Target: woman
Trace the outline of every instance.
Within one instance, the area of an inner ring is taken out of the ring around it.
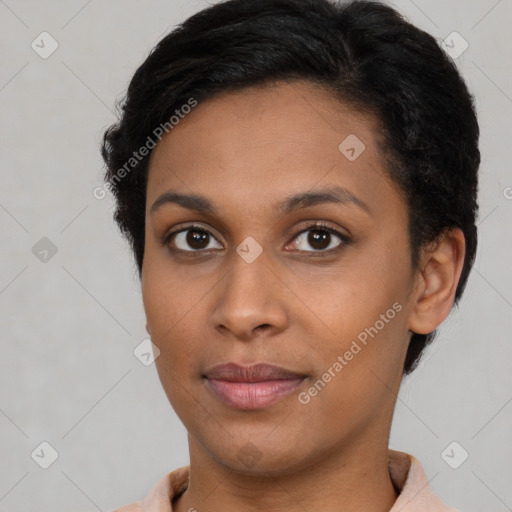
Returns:
[[[171,404],[188,431],[190,466],[176,469],[161,479],[143,501],[124,507],[119,511],[175,511],[304,510],[385,512],[452,511],[431,492],[420,462],[408,453],[389,450],[388,440],[401,378],[414,370],[424,349],[463,292],[476,252],[478,126],[471,97],[456,68],[431,36],[411,25],[389,6],[363,1],[337,4],[329,0],[227,0],[197,13],[160,41],[132,78],[118,123],[106,131],[102,151],[107,167],[106,179],[118,203],[115,218],[132,247],[140,275],[144,307],[160,379]]]

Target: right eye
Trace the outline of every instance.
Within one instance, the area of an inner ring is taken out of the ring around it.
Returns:
[[[165,237],[164,244],[169,246],[170,249],[175,252],[184,252],[189,253],[202,252],[206,250],[218,249],[223,247],[211,247],[210,243],[216,240],[210,232],[200,226],[192,225],[169,234]]]

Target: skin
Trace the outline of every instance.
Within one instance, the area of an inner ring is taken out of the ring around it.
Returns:
[[[149,334],[162,354],[155,360],[160,380],[174,409],[188,431],[190,458],[190,486],[172,506],[178,511],[302,511],[306,510],[388,512],[397,497],[386,466],[390,427],[411,332],[429,333],[449,315],[463,263],[465,246],[462,232],[454,228],[438,243],[422,252],[418,268],[412,269],[407,225],[408,215],[403,196],[387,175],[377,143],[379,128],[376,120],[336,101],[327,91],[306,82],[296,81],[224,94],[200,104],[156,146],[151,155],[147,191],[145,255],[142,272],[142,292]],[[309,375],[298,390],[279,402],[264,409],[247,411],[230,408],[212,395],[201,376],[207,366],[230,362],[247,365],[259,362],[271,363]],[[297,394],[308,390],[366,328],[372,326],[397,302],[403,307],[307,405],[300,402]],[[274,206],[292,194],[324,190],[334,186],[342,187],[368,205],[368,212],[352,203],[324,202],[284,214]],[[170,201],[151,212],[151,207],[162,194],[171,191],[205,196],[219,209],[216,215],[190,210]],[[323,246],[312,246],[305,231],[313,221],[321,221],[350,238],[349,244],[320,230],[327,239]],[[185,232],[162,244],[165,234],[189,227],[193,222],[209,233],[203,246],[186,244]],[[337,147],[349,134],[355,134],[366,147],[356,160],[350,162]],[[249,235],[262,247],[262,253],[250,264],[235,251]],[[241,456],[249,450],[257,454],[251,465]]]

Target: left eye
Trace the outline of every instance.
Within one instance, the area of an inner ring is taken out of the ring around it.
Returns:
[[[295,238],[296,242],[293,244],[297,246],[299,251],[310,252],[325,252],[339,246],[348,241],[347,237],[333,229],[319,225],[314,225],[299,233]],[[339,240],[338,244],[333,245],[333,236]],[[314,249],[312,251],[304,248],[307,244]]]

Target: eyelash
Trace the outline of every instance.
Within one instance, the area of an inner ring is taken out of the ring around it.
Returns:
[[[293,236],[292,240],[294,240],[302,234],[309,231],[324,231],[336,236],[341,240],[340,244],[335,247],[328,250],[296,251],[300,253],[305,253],[309,257],[316,257],[326,255],[330,255],[340,250],[345,246],[350,244],[351,240],[348,236],[321,222],[315,222],[300,231]],[[216,238],[206,229],[199,225],[193,224],[179,230],[166,234],[161,241],[162,246],[168,246],[173,237],[177,234],[191,230],[194,230],[209,234],[211,236],[216,240]],[[187,251],[178,249],[169,248],[171,252],[183,254],[187,256],[193,256],[197,254],[206,253],[210,250],[191,250]]]

